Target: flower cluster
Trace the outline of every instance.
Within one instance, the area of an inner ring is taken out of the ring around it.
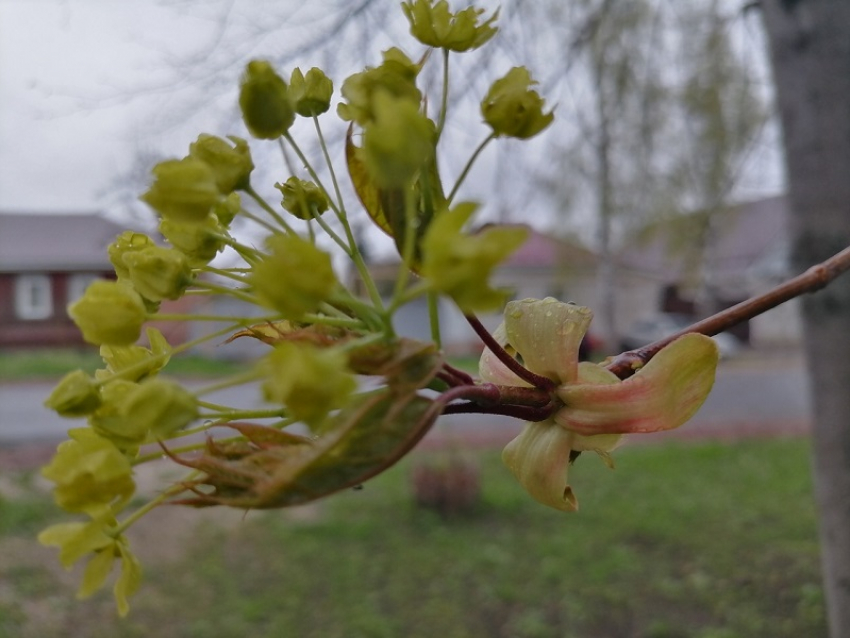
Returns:
[[[92,373],[78,369],[63,377],[44,404],[66,418],[85,419],[85,426],[72,429],[42,474],[54,483],[56,505],[83,520],[54,525],[40,534],[41,543],[58,547],[64,566],[88,558],[79,595],[84,598],[102,586],[116,563],[121,568],[113,590],[122,616],[141,573],[123,532],[164,501],[194,506],[284,507],[356,486],[395,463],[418,442],[442,412],[459,405],[512,414],[531,406],[548,406],[542,420],[529,424],[505,452],[506,464],[535,499],[561,509],[575,509],[576,501],[563,476],[575,453],[592,449],[605,458],[622,433],[675,428],[692,414],[709,389],[717,354],[703,337],[686,337],[670,346],[631,380],[621,382],[599,366],[576,365],[576,351],[590,312],[552,300],[512,302],[481,360],[481,383],[446,363],[440,349],[439,312],[430,313],[432,343],[404,338],[398,332],[399,309],[418,300],[434,308],[442,295],[465,313],[500,311],[509,294],[491,282],[498,268],[525,240],[527,228],[480,225],[478,203],[455,201],[473,164],[487,145],[501,137],[531,138],[554,120],[527,69],[518,66],[494,82],[481,101],[483,139],[449,189],[444,184],[439,159],[449,104],[449,56],[478,49],[495,36],[498,11],[487,17],[475,6],[452,13],[446,0],[410,0],[401,5],[419,44],[442,50],[443,91],[435,118],[418,83],[429,52],[413,58],[396,46],[383,52],[381,62],[343,80],[336,111],[330,111],[335,85],[320,68],[294,69],[286,78],[268,60],[250,60],[241,78],[238,101],[245,137],[200,134],[184,156],[155,164],[149,189],[140,198],[157,214],[159,237],[126,230],[107,247],[116,279],[96,282],[67,310],[86,341],[99,346],[104,367]],[[349,124],[344,140],[345,166],[366,216],[395,241],[399,259],[395,280],[381,287],[369,268],[322,131],[321,119],[331,112]],[[192,390],[162,373],[181,354],[204,342],[242,343],[243,336],[268,344],[270,352],[238,374]],[[134,467],[164,458],[193,471],[134,511]],[[251,148],[273,140],[282,151],[283,176],[259,190],[280,191],[280,204],[271,204],[256,188]],[[315,129],[325,163],[315,165],[295,141],[298,117]],[[250,383],[259,408],[218,403],[216,391]],[[192,320],[193,340],[170,345],[157,326]],[[213,301],[222,296],[235,311],[221,312]],[[213,331],[196,330],[203,321],[225,325]],[[339,273],[340,258],[347,258],[353,273]],[[307,427],[309,436],[287,430],[298,423]],[[215,427],[228,428],[232,436],[215,438]],[[205,432],[203,444],[187,437]]]

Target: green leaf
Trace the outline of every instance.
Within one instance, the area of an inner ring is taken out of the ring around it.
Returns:
[[[128,598],[137,591],[141,581],[142,574],[140,562],[130,550],[126,540],[122,538],[117,545],[121,560],[121,572],[114,586],[113,591],[119,615],[124,618],[129,611],[129,607]]]

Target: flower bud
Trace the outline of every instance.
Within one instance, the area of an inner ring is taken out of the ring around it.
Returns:
[[[204,222],[196,224],[186,224],[167,219],[160,221],[159,230],[169,243],[188,258],[190,264],[198,266],[208,264],[224,246],[223,241],[218,237],[227,233],[221,225],[218,218],[214,213],[210,213]]]
[[[75,439],[63,442],[58,446],[56,454],[48,465],[42,469],[42,475],[55,483],[54,498],[59,506],[68,512],[84,512],[95,515],[116,502],[129,500],[135,490],[130,463],[124,455],[109,441],[89,432]]]
[[[347,358],[344,353],[333,349],[320,349],[308,344],[285,342],[277,345],[261,364],[267,376],[263,386],[264,397],[268,401],[285,405],[292,417],[314,426],[319,424],[329,411],[341,407],[356,388],[356,381],[347,366]]]
[[[321,302],[325,301],[334,289],[336,281],[330,256],[310,243],[294,235],[277,234],[269,238],[267,244],[271,253],[254,265],[250,280],[259,297],[263,303],[277,310],[286,319],[298,320],[306,313],[316,310]]]
[[[380,90],[373,98],[373,121],[366,125],[364,131],[363,154],[367,169],[374,182],[380,187],[391,188],[408,186],[427,161],[433,156],[435,141],[435,125],[419,111],[418,105],[404,98],[397,98],[386,92]]]
[[[312,219],[311,211],[318,215],[326,211],[330,205],[323,191],[314,182],[301,180],[293,176],[282,184],[278,183],[274,185],[284,195],[281,204],[283,208],[299,219]]]
[[[148,204],[162,217],[185,223],[199,223],[204,221],[212,208],[221,198],[213,169],[203,161],[190,156],[180,160],[168,160],[155,165],[153,169],[154,181],[150,188],[140,199]]]
[[[243,139],[235,136],[227,136],[234,146],[221,138],[205,134],[201,134],[195,142],[190,145],[189,156],[205,162],[212,170],[217,187],[222,194],[228,194],[234,191],[246,188],[249,184],[250,175],[254,167],[247,142]]]
[[[158,246],[152,246],[141,250],[124,254],[123,259],[129,270],[129,278],[137,292],[145,298],[155,301],[160,301],[164,299],[178,299],[193,280],[191,268],[186,257],[179,250]]]
[[[482,115],[497,136],[506,136],[527,139],[539,133],[553,121],[553,112],[543,113],[544,101],[536,91],[530,90],[530,86],[537,84],[524,67],[514,67],[504,77],[494,82],[481,104]]]
[[[107,251],[109,259],[112,264],[119,279],[125,279],[129,278],[129,270],[123,260],[124,254],[140,250],[148,247],[155,246],[154,240],[142,233],[133,232],[128,230],[123,232],[108,246]]]
[[[433,0],[414,0],[402,3],[402,8],[411,26],[410,31],[415,38],[426,45],[459,52],[477,48],[489,41],[497,33],[497,28],[491,25],[498,19],[499,10],[479,26],[478,17],[484,13],[484,9],[469,7],[453,14],[449,12],[448,2],[441,0],[434,4]]]
[[[362,72],[352,75],[344,81],[340,92],[347,103],[340,103],[337,109],[339,116],[346,121],[354,121],[362,127],[374,118],[373,99],[378,92],[385,92],[397,98],[406,99],[418,108],[423,96],[416,86],[415,81],[421,67],[413,62],[399,49],[391,48],[383,53],[383,63],[377,67],[368,67]]]
[[[305,117],[316,116],[326,112],[329,108],[333,90],[333,83],[321,69],[314,67],[309,70],[305,77],[297,66],[290,76],[289,89],[295,105],[295,109],[298,114]]]
[[[123,407],[127,399],[140,384],[124,379],[113,379],[101,387],[101,405],[95,412],[89,415],[88,422],[92,429],[100,436],[107,439],[122,450],[138,448],[146,435],[146,430],[135,430],[130,428]]]
[[[101,345],[100,354],[106,365],[106,369],[96,371],[95,375],[98,380],[106,380],[118,375],[125,380],[137,382],[156,373],[168,363],[171,351],[171,347],[160,331],[154,328],[147,328],[146,332],[150,345],[150,349],[140,346],[113,346]]]
[[[238,193],[233,192],[216,204],[213,208],[213,214],[217,217],[219,222],[224,228],[228,228],[235,217],[241,209],[241,199]]]
[[[102,281],[95,281],[86,290],[82,298],[69,306],[68,313],[82,333],[85,340],[92,344],[123,345],[132,344],[139,338],[142,326],[148,316],[141,296],[131,287],[120,282]]]
[[[53,410],[63,417],[75,417],[84,416],[96,410],[100,404],[100,398],[98,384],[94,379],[82,370],[76,370],[64,376],[44,403],[45,407]]]
[[[139,384],[128,393],[120,407],[120,413],[124,420],[123,428],[129,433],[140,435],[142,440],[151,440],[166,437],[184,427],[197,418],[198,414],[197,400],[194,395],[175,382],[158,378],[150,378]]]
[[[239,102],[245,124],[252,135],[260,139],[275,139],[285,134],[292,125],[295,118],[294,106],[285,81],[276,73],[271,65],[265,61],[255,60],[248,63],[241,84]]]

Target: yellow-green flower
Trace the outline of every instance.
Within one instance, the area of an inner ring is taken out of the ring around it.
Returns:
[[[383,52],[383,63],[377,67],[368,67],[363,71],[347,78],[343,83],[341,93],[347,103],[340,103],[337,109],[339,116],[345,121],[353,121],[362,126],[366,124],[374,118],[374,96],[380,92],[387,93],[396,98],[403,99],[415,105],[418,110],[423,96],[414,83],[421,67],[413,62],[400,49],[392,48]]]
[[[329,108],[333,91],[333,83],[320,68],[312,67],[305,76],[297,66],[291,74],[289,88],[297,113],[305,117],[316,116],[326,112]]]
[[[106,369],[95,371],[96,379],[103,381],[118,376],[127,381],[137,382],[154,375],[167,364],[170,358],[171,347],[159,330],[150,327],[145,330],[151,348],[136,345],[124,346],[114,346],[102,345],[99,353],[106,365]]]
[[[148,204],[161,216],[178,222],[193,223],[203,222],[214,206],[222,197],[217,185],[214,171],[207,163],[196,158],[189,156],[180,160],[167,160],[154,166],[153,171],[154,181],[149,190],[139,198]]]
[[[419,105],[405,98],[398,98],[385,91],[377,91],[372,100],[373,118],[364,128],[363,157],[370,176],[379,187],[388,188],[407,187],[434,154],[436,128],[433,122],[420,112]]]
[[[262,367],[267,377],[263,384],[264,397],[268,401],[285,405],[292,417],[316,427],[331,410],[341,407],[356,388],[356,382],[347,365],[347,356],[341,351],[328,348],[320,348],[304,343],[284,342],[276,345],[273,351],[263,360]]]
[[[160,220],[159,230],[168,242],[187,257],[192,265],[204,265],[208,263],[223,249],[224,243],[221,237],[227,234],[216,214],[210,213],[202,223],[182,223],[167,219]],[[216,208],[225,204],[221,203]]]
[[[247,141],[235,136],[227,136],[232,144],[218,137],[202,133],[190,146],[189,156],[205,162],[212,170],[216,184],[220,192],[226,195],[238,189],[243,189],[249,187],[250,175],[254,167]]]
[[[186,289],[192,282],[194,277],[188,260],[184,254],[177,249],[158,246],[151,246],[141,250],[125,253],[122,259],[129,272],[129,280],[137,292],[145,298],[156,302],[166,299],[177,299],[181,297]]]
[[[567,481],[567,468],[575,452],[594,451],[610,464],[608,452],[616,446],[623,434],[656,432],[680,427],[695,414],[711,390],[719,357],[715,341],[701,334],[688,334],[671,343],[633,376],[623,381],[601,366],[587,362],[578,363],[578,348],[592,318],[590,309],[549,298],[542,300],[528,299],[509,303],[505,310],[505,320],[493,334],[497,342],[519,355],[526,369],[557,382],[555,397],[562,405],[547,421],[527,423],[522,432],[503,451],[503,461],[532,497],[544,504],[563,511],[576,511],[578,502]],[[482,380],[502,386],[528,386],[489,350],[484,350],[479,367]]]
[[[431,0],[414,0],[402,3],[402,8],[410,24],[411,34],[425,45],[461,52],[480,47],[492,38],[498,30],[493,24],[497,19],[499,13],[498,9],[485,21],[479,25],[479,17],[484,13],[484,9],[470,7],[451,14],[447,0],[440,0],[436,3]]]
[[[48,398],[44,403],[45,407],[54,410],[62,417],[75,417],[84,416],[96,410],[100,404],[99,388],[96,380],[82,370],[75,370],[64,376]]]
[[[297,218],[306,220],[313,218],[313,213],[320,215],[328,209],[329,202],[325,194],[314,182],[302,180],[294,176],[289,178],[283,183],[278,183],[274,185],[283,195],[281,203],[282,207]]]
[[[85,341],[98,345],[128,345],[134,343],[140,336],[142,326],[147,318],[147,312],[141,296],[131,287],[122,283],[101,280],[93,282],[86,290],[82,298],[68,307],[68,313],[82,333]]]
[[[472,234],[463,233],[463,227],[478,208],[476,204],[465,202],[458,204],[454,209],[437,214],[427,231],[423,243],[422,275],[427,278],[435,289],[452,297],[461,309],[466,312],[498,310],[506,300],[506,293],[492,288],[488,281],[493,270],[524,242],[527,236],[527,229],[518,227],[506,228],[491,227]]]
[[[286,83],[275,71],[269,62],[259,60],[255,60],[248,63],[241,82],[239,102],[245,124],[252,135],[260,139],[275,139],[285,134],[295,121],[294,105]]]
[[[123,255],[156,245],[153,239],[145,234],[127,230],[121,233],[116,238],[107,248],[107,253],[110,260],[119,279],[129,279],[129,270],[124,262]]]
[[[250,281],[259,297],[264,304],[277,310],[286,319],[299,320],[304,314],[317,310],[319,305],[329,297],[337,283],[330,256],[309,242],[294,235],[277,234],[270,237],[266,242],[270,253],[253,267]]]
[[[481,111],[485,121],[497,136],[505,136],[526,139],[535,135],[547,127],[554,119],[553,112],[543,114],[544,101],[536,91],[529,89],[538,82],[533,81],[528,70],[523,67],[514,67],[504,77],[494,82],[481,104]]]
[[[42,475],[55,483],[54,496],[56,503],[65,510],[71,512],[84,512],[94,516],[119,503],[126,503],[135,491],[131,464],[112,442],[99,436],[87,429],[81,428],[70,433],[77,438],[62,442],[50,463],[42,469]]]

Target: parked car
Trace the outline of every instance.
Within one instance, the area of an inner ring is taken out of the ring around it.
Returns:
[[[640,319],[634,322],[621,337],[621,347],[625,350],[633,350],[668,336],[686,328],[695,321],[691,318],[685,315],[673,313],[662,313],[657,315]],[[742,344],[738,338],[728,333],[721,333],[712,337],[718,345],[721,357],[725,358],[733,356],[741,350]]]

